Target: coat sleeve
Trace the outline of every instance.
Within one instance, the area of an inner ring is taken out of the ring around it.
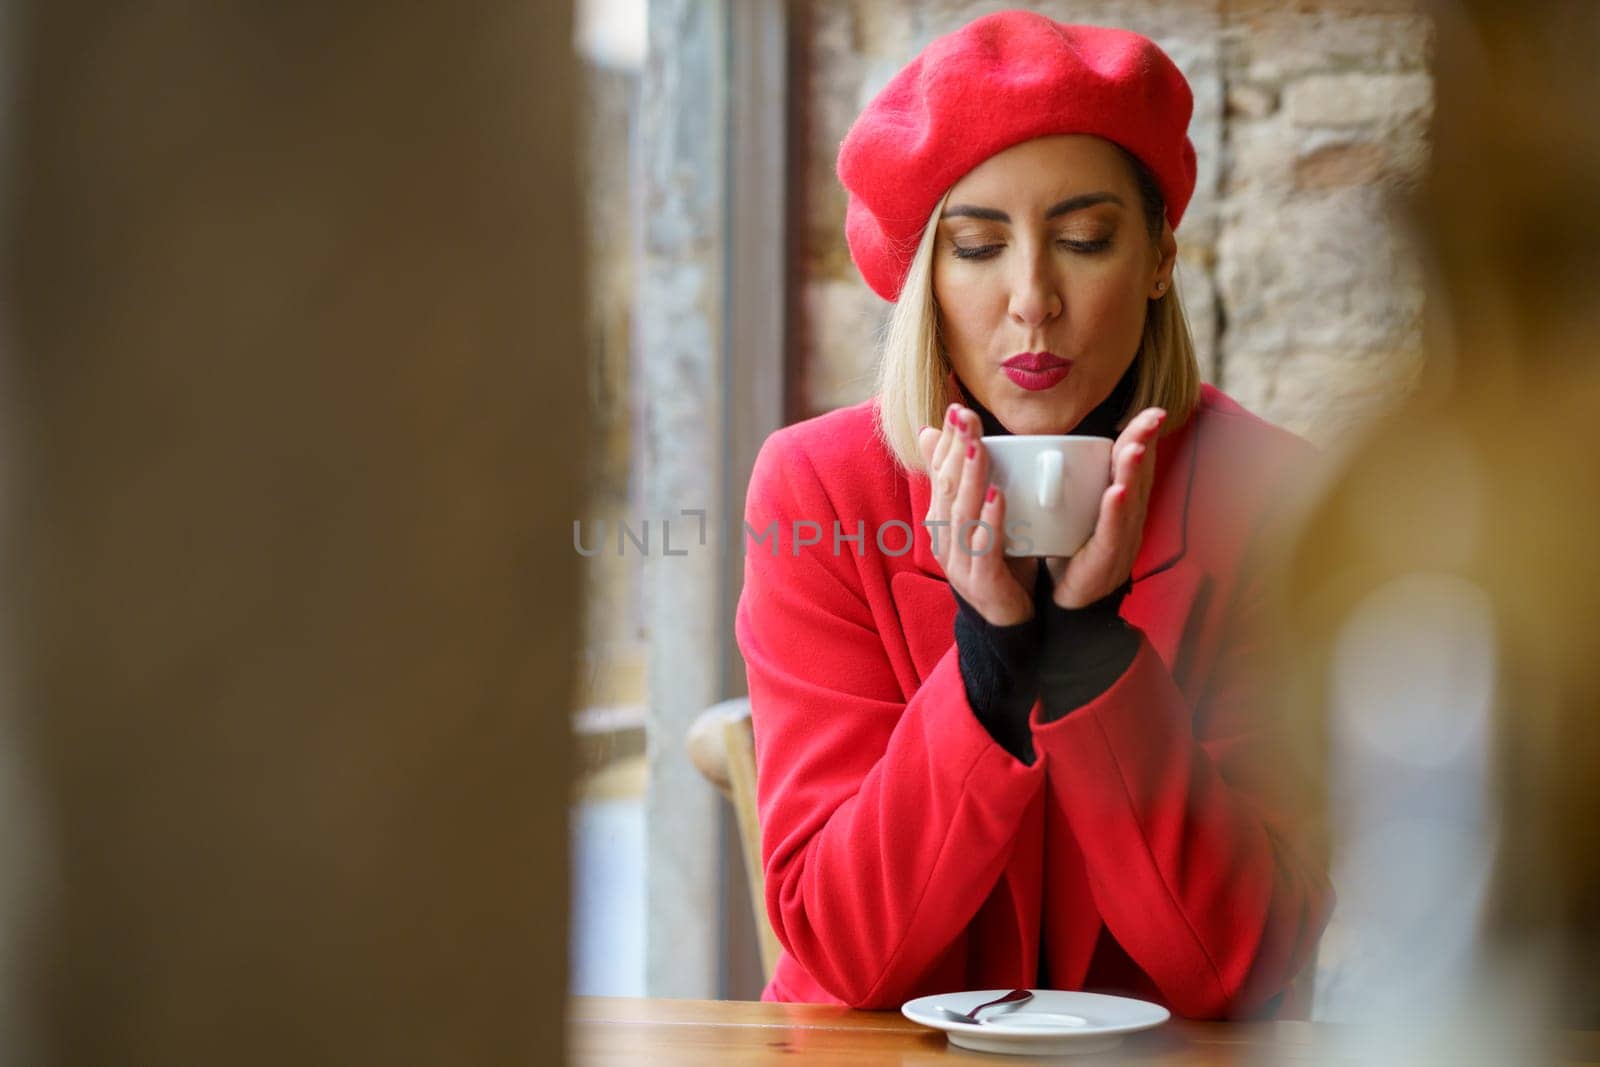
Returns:
[[[1181,693],[1168,668],[1143,634],[1133,663],[1110,689],[1060,720],[1035,727],[1035,742],[1047,767],[1048,784],[1084,854],[1092,891],[1110,934],[1155,983],[1178,1014],[1193,1018],[1241,1017],[1257,1011],[1284,990],[1311,957],[1334,903],[1322,846],[1321,794],[1317,761],[1287,722],[1270,669],[1277,664],[1268,609],[1273,580],[1262,556],[1262,565],[1249,570],[1224,627],[1214,668],[1196,708]]]
[[[832,553],[829,535],[837,514],[806,455],[781,431],[761,449],[747,498],[745,580],[735,626],[747,670],[758,764],[758,792],[767,910],[780,944],[822,985],[852,1007],[896,1007],[955,942],[999,880],[1025,809],[1043,787],[1042,773],[1017,761],[985,733],[968,706],[953,645],[908,702],[896,678],[851,552]],[[796,522],[820,524],[822,543],[799,548],[791,535]]]

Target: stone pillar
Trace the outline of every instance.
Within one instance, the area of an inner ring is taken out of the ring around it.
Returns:
[[[656,539],[644,559],[649,665],[647,847],[646,988],[652,996],[713,997],[718,992],[721,799],[696,772],[686,757],[685,738],[693,717],[722,697],[722,655],[730,624],[724,617],[718,556],[728,515],[724,495],[723,259],[727,209],[724,170],[724,29],[722,5],[714,0],[651,0],[649,11],[649,42],[641,96],[642,201],[638,368],[645,422],[643,521],[649,521]],[[704,512],[706,541],[701,545],[699,518],[685,511]],[[670,522],[671,541],[669,557],[662,529]]]

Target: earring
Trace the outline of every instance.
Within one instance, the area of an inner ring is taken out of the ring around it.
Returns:
[[[1164,292],[1166,289],[1168,284],[1166,280],[1162,280],[1157,282],[1157,288],[1158,292]]]

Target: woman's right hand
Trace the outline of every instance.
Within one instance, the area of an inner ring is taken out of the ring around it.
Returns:
[[[1032,591],[1038,563],[1034,558],[1007,558],[1003,551],[1005,493],[989,484],[989,461],[981,440],[981,424],[974,411],[953,403],[941,428],[925,427],[919,434],[918,445],[933,488],[926,520],[935,553],[953,589],[993,626],[1008,626],[1026,621],[1034,615]]]

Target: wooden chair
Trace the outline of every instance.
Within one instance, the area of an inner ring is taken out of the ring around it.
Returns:
[[[766,978],[771,979],[781,948],[772,930],[766,912],[759,823],[756,800],[756,766],[749,698],[737,698],[714,705],[698,715],[688,732],[687,747],[691,762],[733,805],[737,820],[746,874],[760,947],[762,967]]]

